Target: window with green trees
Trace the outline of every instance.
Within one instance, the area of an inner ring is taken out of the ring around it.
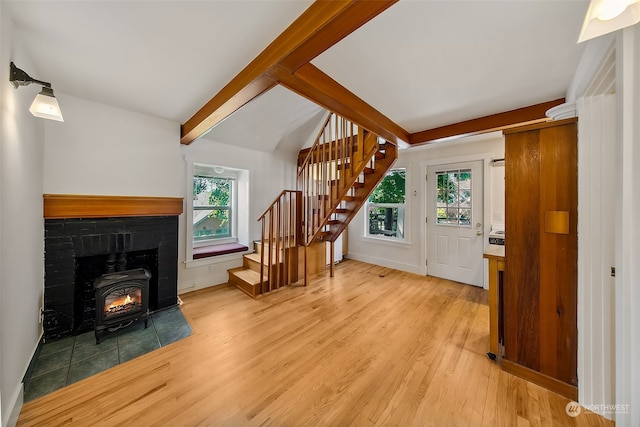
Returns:
[[[233,205],[234,197],[235,179],[230,177],[218,176],[211,176],[200,174],[194,174],[193,179],[193,240],[198,241],[233,237],[234,223],[234,210]]]
[[[367,205],[368,219],[367,236],[385,237],[403,240],[405,235],[405,213],[406,173],[406,169],[393,169],[387,174],[369,197]]]

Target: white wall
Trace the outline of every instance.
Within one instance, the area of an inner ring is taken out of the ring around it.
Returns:
[[[572,84],[577,89],[566,96],[580,96],[575,105],[579,117],[578,128],[578,307],[578,390],[579,402],[597,413],[613,420],[615,413],[600,409],[599,405],[615,402],[614,280],[609,271],[615,264],[616,192],[611,190],[618,184],[616,154],[619,150],[616,136],[615,45],[610,37],[606,44],[603,39],[588,47]]]
[[[504,227],[505,223],[504,221],[505,217],[505,164],[502,162],[497,162],[490,168],[491,190],[491,216],[490,221],[492,225]],[[485,223],[489,222],[485,218]]]
[[[627,405],[628,411],[616,413],[616,424],[624,426],[640,426],[640,334],[638,330],[640,323],[640,294],[639,290],[640,276],[640,227],[637,220],[640,216],[640,183],[638,179],[638,166],[640,162],[640,72],[640,25],[636,25],[619,32],[616,49],[616,80],[618,132],[619,149],[617,154],[618,180],[616,211],[616,273],[615,286],[616,404]]]
[[[610,276],[610,268],[615,265],[615,204],[616,192],[611,190],[617,186],[615,159],[617,150],[615,122],[615,94],[600,94],[579,99],[577,106],[579,116],[578,131],[579,138],[578,151],[579,173],[578,190],[578,205],[580,209],[578,223],[578,382],[580,403],[584,405],[594,405],[615,400],[614,339],[613,327],[614,321],[614,278]],[[605,414],[596,410],[611,419],[613,414]]]
[[[42,209],[43,157],[43,138],[44,120],[33,117],[27,110],[40,87],[21,87],[16,91],[9,82],[9,62],[13,61],[32,75],[41,76],[13,36],[13,24],[0,1],[0,94],[1,110],[0,183],[0,402],[1,422],[3,426],[14,424],[22,403],[22,379],[41,334],[41,326],[37,320],[43,291],[44,251]]]
[[[406,194],[407,194],[405,218],[406,229],[405,242],[387,241],[365,237],[365,212],[362,208],[349,225],[348,258],[376,264],[418,274],[426,274],[426,228],[425,224],[426,206],[426,186],[425,177],[427,164],[450,163],[457,161],[483,160],[485,183],[484,188],[485,244],[488,244],[488,233],[490,229],[492,194],[500,192],[499,187],[497,191],[492,191],[490,165],[491,158],[504,158],[504,139],[500,133],[494,133],[441,143],[437,143],[399,151],[399,158],[393,168],[407,168]],[[502,195],[504,191],[504,182],[502,182]],[[501,205],[496,200],[495,205]]]
[[[638,333],[640,294],[637,290],[640,279],[640,228],[637,223],[640,212],[640,185],[637,178],[637,166],[640,162],[640,122],[636,119],[640,113],[640,26],[636,26],[589,41],[579,67],[567,94],[567,100],[577,100],[579,120],[579,187],[578,332],[579,336],[578,357],[580,403],[623,426],[640,426],[640,337]],[[606,77],[612,51],[615,79]],[[615,279],[608,275],[611,265],[616,267]]]
[[[176,123],[94,102],[56,93],[65,119],[64,124],[51,121],[46,121],[45,150],[44,192],[54,194],[82,194],[185,197],[184,176],[179,142],[180,126]]]

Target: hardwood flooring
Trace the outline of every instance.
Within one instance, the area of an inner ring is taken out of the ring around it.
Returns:
[[[573,419],[564,410],[570,400],[506,373],[485,356],[489,346],[488,309],[486,290],[436,278],[419,276],[354,261],[346,261],[337,266],[334,279],[322,274],[311,281],[308,287],[286,288],[254,301],[235,288],[223,286],[182,295],[182,311],[194,330],[192,336],[23,405],[18,425],[165,426],[309,426],[386,425],[409,426],[609,426],[613,423],[585,411]]]

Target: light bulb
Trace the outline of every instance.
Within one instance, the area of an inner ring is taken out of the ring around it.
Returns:
[[[607,21],[612,19],[618,16],[626,9],[629,4],[629,0],[602,0],[598,6],[596,14],[597,19],[603,21]]]

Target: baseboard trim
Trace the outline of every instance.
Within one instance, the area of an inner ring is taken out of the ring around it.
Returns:
[[[7,427],[12,427],[16,426],[19,417],[24,401],[24,392],[23,383],[20,383],[18,388],[8,405],[12,410],[8,413],[8,417],[4,418],[7,413],[2,414],[4,419],[0,420],[2,422],[2,426]]]
[[[516,363],[508,360],[503,359],[501,362],[501,368],[506,372],[514,375],[536,384],[570,399],[577,402],[578,400],[578,388],[559,380]]]
[[[25,369],[22,379],[13,395],[9,401],[6,409],[11,408],[11,412],[0,411],[0,417],[1,415],[0,424],[4,427],[12,427],[16,425],[24,402],[24,382],[25,378],[32,368],[37,354],[39,354],[40,347],[43,339],[43,331],[40,327],[40,334],[38,339],[31,354],[32,355],[29,363]],[[9,414],[8,418],[5,416]]]
[[[398,270],[416,274],[424,276],[424,272],[421,267],[415,265],[397,262],[386,259],[380,258],[349,252],[344,258],[367,263],[381,266]]]

